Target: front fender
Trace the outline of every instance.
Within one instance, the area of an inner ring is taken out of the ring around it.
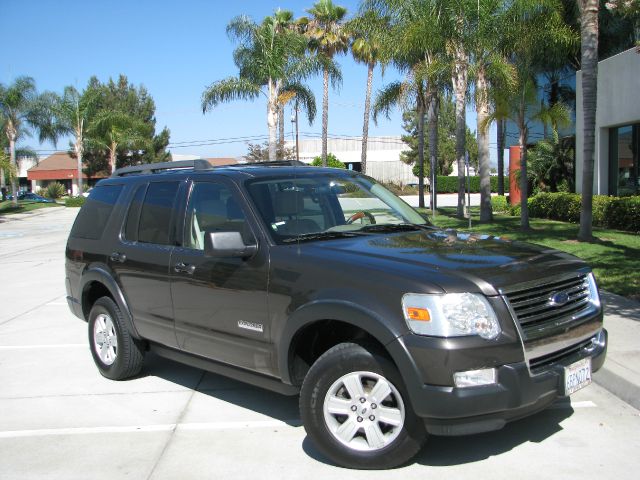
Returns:
[[[135,327],[131,313],[125,296],[120,287],[112,275],[108,267],[101,265],[93,265],[88,267],[83,274],[80,287],[80,298],[82,305],[83,313],[86,309],[85,300],[85,294],[93,282],[98,282],[106,287],[122,313],[128,330],[133,337],[137,339],[141,339],[140,335]]]
[[[291,355],[291,346],[296,334],[309,325],[318,321],[327,320],[334,320],[349,324],[364,330],[384,346],[392,342],[399,336],[404,333],[401,328],[385,318],[384,313],[373,311],[355,303],[344,300],[317,300],[304,305],[298,309],[290,316],[282,334],[278,349],[278,367],[283,383],[292,384],[289,366],[292,360]]]

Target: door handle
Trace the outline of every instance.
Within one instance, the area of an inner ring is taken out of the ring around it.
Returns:
[[[127,258],[125,254],[123,253],[118,252],[114,252],[110,254],[110,259],[115,262],[123,263],[125,262]]]
[[[194,273],[196,266],[192,264],[186,264],[182,262],[178,262],[174,267],[174,271],[177,273],[186,273],[190,275]]]

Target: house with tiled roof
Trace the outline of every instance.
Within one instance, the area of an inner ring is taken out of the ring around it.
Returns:
[[[71,157],[68,152],[57,152],[39,161],[38,164],[27,170],[27,178],[31,183],[31,191],[35,192],[41,188],[45,188],[50,183],[57,182],[63,184],[67,193],[75,196],[79,194],[78,189],[78,179],[77,160]],[[101,178],[105,178],[106,174],[97,174],[89,179],[83,172],[84,183],[91,186]]]

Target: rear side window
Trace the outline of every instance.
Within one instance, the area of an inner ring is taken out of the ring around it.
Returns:
[[[141,209],[138,232],[138,242],[166,245],[170,243],[170,229],[173,207],[179,186],[179,182],[153,182],[149,186]]]
[[[132,241],[137,241],[138,223],[142,204],[147,186],[147,184],[143,184],[138,187],[131,202],[127,215],[125,226],[124,235],[125,240]]]
[[[93,188],[85,203],[78,214],[70,234],[72,237],[90,239],[96,240],[101,238],[114,207],[122,191],[122,185],[106,185]]]

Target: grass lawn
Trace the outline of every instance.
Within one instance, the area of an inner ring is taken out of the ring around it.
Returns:
[[[0,216],[8,215],[18,213],[22,213],[43,208],[58,207],[62,205],[54,203],[41,203],[26,201],[20,201],[19,199],[17,208],[14,206],[12,201],[0,201]]]
[[[520,232],[520,218],[500,215],[494,215],[494,221],[489,224],[478,224],[479,210],[472,208],[472,231],[483,232],[512,240],[525,241],[550,247],[570,253],[584,260],[593,268],[600,288],[640,301],[640,235],[613,230],[594,228],[593,234],[599,240],[594,243],[583,243],[576,240],[579,225],[543,219],[530,219],[531,232]],[[468,219],[462,220],[455,218],[455,208],[438,209],[435,224],[443,228],[454,228],[460,230],[468,230]],[[422,212],[430,214],[429,209]]]

